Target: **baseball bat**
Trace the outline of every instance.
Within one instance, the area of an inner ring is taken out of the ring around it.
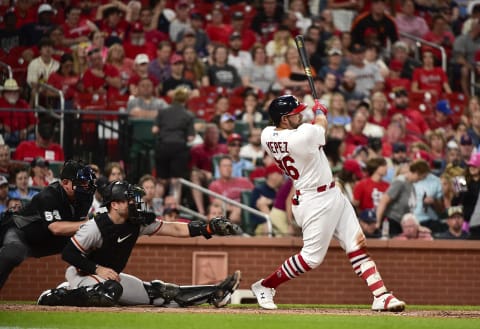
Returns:
[[[304,68],[305,76],[306,74],[307,78],[314,99],[318,99],[318,97],[314,83],[308,56],[305,47],[304,41],[304,37],[301,35],[297,35],[295,38],[296,45],[298,50],[301,62]]]

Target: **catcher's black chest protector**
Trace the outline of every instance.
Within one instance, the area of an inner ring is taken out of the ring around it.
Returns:
[[[95,221],[102,236],[103,243],[101,248],[95,250],[89,254],[88,258],[102,266],[111,268],[118,273],[122,272],[126,265],[130,256],[132,250],[139,236],[140,226],[127,222],[123,224],[114,224],[106,212],[95,217]]]

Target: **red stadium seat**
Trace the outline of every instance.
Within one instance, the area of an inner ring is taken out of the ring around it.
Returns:
[[[214,114],[214,103],[215,99],[211,97],[200,96],[198,97],[194,97],[188,100],[186,105],[187,109],[191,111],[195,114],[197,118],[202,119],[206,121],[210,121]]]
[[[419,110],[421,112],[425,113],[425,115],[430,115],[435,107],[438,100],[437,94],[432,92],[428,93],[422,92],[417,92],[409,91],[409,107],[415,109]]]

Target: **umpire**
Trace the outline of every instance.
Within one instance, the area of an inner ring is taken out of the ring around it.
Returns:
[[[11,213],[3,219],[0,228],[0,290],[15,267],[19,265],[28,257],[42,257],[57,254],[61,252],[71,236],[88,220],[86,216],[91,205],[96,187],[95,182],[96,177],[91,168],[76,161],[70,160],[65,163],[60,175],[61,181],[52,183],[32,198],[30,202],[17,213]]]

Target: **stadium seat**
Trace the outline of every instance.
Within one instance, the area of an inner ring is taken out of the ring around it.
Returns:
[[[436,93],[430,92],[430,97],[424,92],[417,92],[409,91],[409,107],[418,110],[426,115],[431,115],[433,111],[438,100],[438,97]]]

